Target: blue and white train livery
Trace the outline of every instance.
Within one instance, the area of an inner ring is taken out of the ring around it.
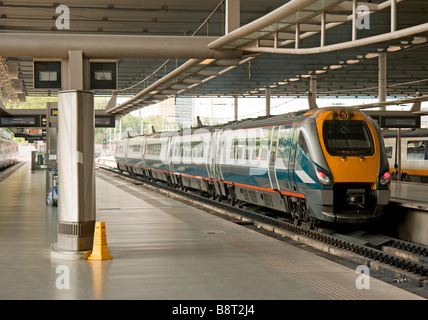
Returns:
[[[191,188],[206,191],[213,199],[226,200],[233,204],[251,203],[289,213],[298,222],[313,222],[317,220],[342,223],[356,223],[369,221],[381,215],[383,209],[389,202],[390,193],[389,189],[390,175],[383,139],[377,124],[357,109],[331,107],[303,111],[289,114],[248,119],[215,126],[187,129],[177,132],[165,132],[123,139],[117,143],[115,155],[118,169],[150,179],[163,181],[183,189]]]

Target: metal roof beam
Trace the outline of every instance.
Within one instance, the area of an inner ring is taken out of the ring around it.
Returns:
[[[239,51],[229,51],[210,49],[206,46],[218,37],[159,36],[123,35],[64,34],[38,34],[4,33],[0,35],[0,56],[13,57],[56,58],[68,58],[68,50],[82,50],[86,58],[171,58],[194,59],[229,59],[240,58],[243,54]]]
[[[428,32],[428,22],[423,24],[393,32],[369,37],[357,40],[344,42],[326,46],[321,47],[307,48],[299,48],[295,49],[291,48],[274,48],[264,47],[244,46],[240,47],[241,50],[251,52],[255,52],[285,54],[316,54],[330,52],[334,51],[354,48],[362,46],[370,45],[382,42],[395,40],[406,37],[414,35]]]

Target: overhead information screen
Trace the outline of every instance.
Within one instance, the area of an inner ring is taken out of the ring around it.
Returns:
[[[0,126],[3,127],[40,127],[40,115],[35,115],[31,116],[24,116],[4,117],[0,117]]]
[[[90,61],[90,89],[106,90],[115,89],[117,88],[117,61]]]
[[[381,124],[380,124],[382,128],[412,128],[412,129],[416,128],[420,128],[420,116],[401,116],[403,117],[397,116],[381,116]]]
[[[46,128],[46,115],[26,115],[24,116],[4,116],[0,117],[0,127],[21,127]],[[95,115],[95,127],[102,128],[115,128],[115,115]]]
[[[114,128],[115,126],[115,116],[97,116],[99,115],[95,116],[95,127],[100,128]]]
[[[34,60],[34,89],[61,89],[61,61],[42,61]]]

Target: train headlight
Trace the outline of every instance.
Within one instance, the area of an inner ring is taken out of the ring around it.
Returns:
[[[383,185],[388,185],[386,184],[390,183],[391,176],[389,172],[390,171],[386,171],[380,178],[380,183]]]
[[[329,176],[325,173],[324,172],[317,169],[316,170],[316,176],[319,182],[324,185],[329,185],[331,182],[331,180]]]

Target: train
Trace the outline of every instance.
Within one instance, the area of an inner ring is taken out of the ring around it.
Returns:
[[[115,143],[115,159],[119,170],[144,177],[151,180],[164,182],[176,188],[200,190],[213,199],[240,206],[250,204],[273,209],[290,215],[296,224],[313,226],[319,223],[357,224],[372,221],[381,216],[390,199],[390,171],[384,143],[380,129],[376,122],[357,109],[348,107],[324,107],[285,114],[246,119],[213,126],[199,126],[187,129],[127,137]]]
[[[19,158],[18,148],[18,144],[13,140],[11,139],[10,134],[1,129],[0,130],[0,170],[2,170],[13,165],[18,162]]]
[[[401,156],[399,160],[398,145],[398,134],[397,130],[393,130],[383,131],[383,135],[388,159],[391,170],[392,178],[399,180],[420,183],[428,183],[428,129],[415,129],[411,130],[402,130],[400,136]],[[400,165],[401,176],[398,178],[398,168]]]

